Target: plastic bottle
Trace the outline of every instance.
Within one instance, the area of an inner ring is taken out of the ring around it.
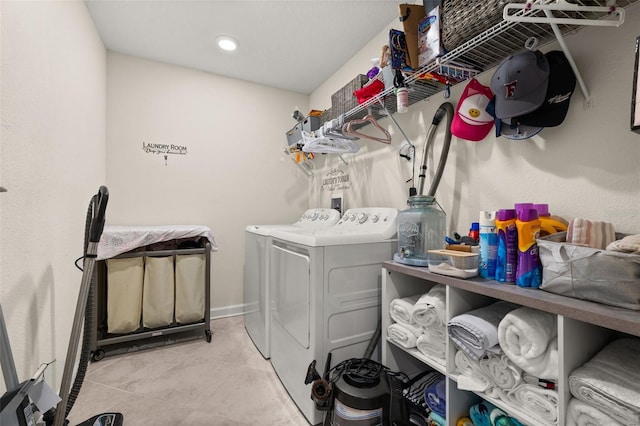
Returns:
[[[474,240],[476,244],[477,243],[479,242],[479,222],[473,222],[469,231],[468,236]]]
[[[541,285],[542,273],[536,240],[539,235],[540,229],[540,221],[538,217],[537,210],[533,208],[521,210],[518,214],[516,225],[518,232],[518,254],[516,276],[516,284],[521,287],[528,287],[537,288]]]
[[[494,279],[495,277],[497,254],[498,238],[495,222],[496,216],[496,211],[481,211],[479,223],[480,227],[479,234],[480,258],[479,273],[481,277],[489,279]]]
[[[408,112],[408,106],[409,102],[408,95],[408,89],[405,87],[400,87],[396,89],[397,101],[397,112],[400,113],[404,113]]]
[[[496,227],[498,235],[498,242],[496,266],[496,280],[502,282],[515,283],[516,279],[517,255],[518,250],[517,241],[518,232],[516,225],[516,209],[502,209],[498,211],[496,219]]]
[[[544,236],[567,230],[567,224],[562,222],[561,218],[551,216],[549,211],[548,204],[534,204],[533,207],[537,210],[540,221],[540,237]]]

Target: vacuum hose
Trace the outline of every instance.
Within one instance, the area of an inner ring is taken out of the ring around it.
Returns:
[[[447,159],[452,135],[450,129],[454,113],[454,109],[452,104],[448,102],[444,102],[437,110],[432,120],[432,124],[428,130],[427,139],[424,149],[423,156],[419,178],[419,188],[417,194],[422,196],[426,177],[428,152],[433,140],[437,127],[446,114],[447,118],[444,143],[436,172],[430,188],[426,195],[430,196],[434,196],[442,176]]]

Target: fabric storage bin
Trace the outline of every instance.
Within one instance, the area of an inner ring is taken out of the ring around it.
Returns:
[[[144,273],[142,315],[143,327],[150,328],[164,327],[173,324],[174,308],[174,277],[173,256],[166,256],[164,257],[146,257]]]
[[[576,298],[634,310],[640,310],[640,255],[597,249],[566,243],[566,232],[561,232],[537,239],[540,258],[543,269],[541,289],[550,292]],[[621,234],[616,234],[617,240],[625,236]]]
[[[177,255],[175,263],[175,286],[176,290],[175,305],[175,314],[176,322],[183,324],[198,321],[204,319],[205,293],[205,256],[201,254],[193,255]]]
[[[140,326],[142,302],[144,265],[142,256],[133,258],[115,259],[107,259],[107,332],[116,334],[128,333],[136,331]]]

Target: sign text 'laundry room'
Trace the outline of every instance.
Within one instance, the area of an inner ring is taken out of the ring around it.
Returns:
[[[187,155],[188,151],[186,146],[171,144],[165,144],[149,143],[142,141],[142,150],[149,154],[155,154],[164,155],[165,165],[167,164],[168,155]]]

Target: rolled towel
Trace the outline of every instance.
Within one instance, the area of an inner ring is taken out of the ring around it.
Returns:
[[[494,405],[486,401],[481,401],[481,402],[470,407],[469,412],[470,417],[473,422],[474,426],[492,426],[490,416],[491,412],[496,408]]]
[[[409,297],[393,299],[390,303],[390,315],[393,320],[397,323],[408,324],[415,324],[412,318],[413,309],[416,303],[421,296],[419,295],[415,295]]]
[[[492,304],[455,317],[450,320],[448,324],[448,331],[449,335],[458,348],[462,349],[474,359],[478,360],[489,352],[495,352],[499,351],[498,338],[498,325],[508,312],[516,308],[517,306],[503,301],[499,301]]]
[[[529,374],[542,379],[557,380],[558,376],[557,316],[556,315],[526,307],[521,307],[508,313],[500,323],[498,329],[498,334],[500,346],[508,358],[517,366]]]
[[[512,390],[506,393],[507,400],[513,404],[518,410],[523,412],[534,418],[540,418],[548,423],[557,424],[558,420],[558,392],[555,390],[545,389],[538,386],[525,383],[521,383]]]
[[[433,326],[442,325],[446,325],[446,286],[441,284],[437,284],[429,290],[429,292],[421,296],[415,304],[413,311],[413,321],[425,328],[429,328]]]
[[[595,407],[624,425],[640,424],[640,368],[640,338],[625,338],[616,340],[608,345],[582,366],[573,371],[569,377],[569,387],[573,396]]]
[[[442,375],[440,378],[425,388],[424,394],[424,398],[427,405],[432,411],[443,417],[446,417],[446,378]]]
[[[606,249],[607,246],[616,239],[614,226],[610,223],[606,222],[591,221],[579,218],[575,218],[570,220],[567,231],[566,239],[566,243],[582,245],[598,249]]]
[[[482,392],[489,393],[493,385],[490,379],[481,368],[478,362],[469,357],[463,350],[458,350],[455,355],[455,365],[458,373],[459,373],[457,381],[458,389],[463,390],[467,390],[475,392]]]
[[[514,389],[519,384],[523,382],[522,370],[513,363],[503,352],[496,354],[489,354],[487,358],[481,359],[479,363],[481,369],[491,381],[495,385],[502,390],[507,391]]]
[[[394,342],[407,349],[414,348],[416,347],[416,341],[418,336],[422,335],[422,329],[418,327],[408,324],[404,324],[394,323],[389,326],[387,332],[388,337]]]
[[[446,365],[445,355],[446,357],[446,341],[445,339],[433,334],[425,332],[425,333],[418,337],[416,342],[416,346],[419,351],[426,356],[434,359],[442,365]],[[445,335],[443,331],[443,335]]]
[[[566,417],[566,426],[622,426],[622,424],[616,421],[611,417],[594,407],[586,403],[575,398],[572,398],[569,402]]]
[[[440,415],[433,411],[429,413],[428,419],[436,425],[439,426],[446,426],[446,420],[444,416],[445,415]]]

